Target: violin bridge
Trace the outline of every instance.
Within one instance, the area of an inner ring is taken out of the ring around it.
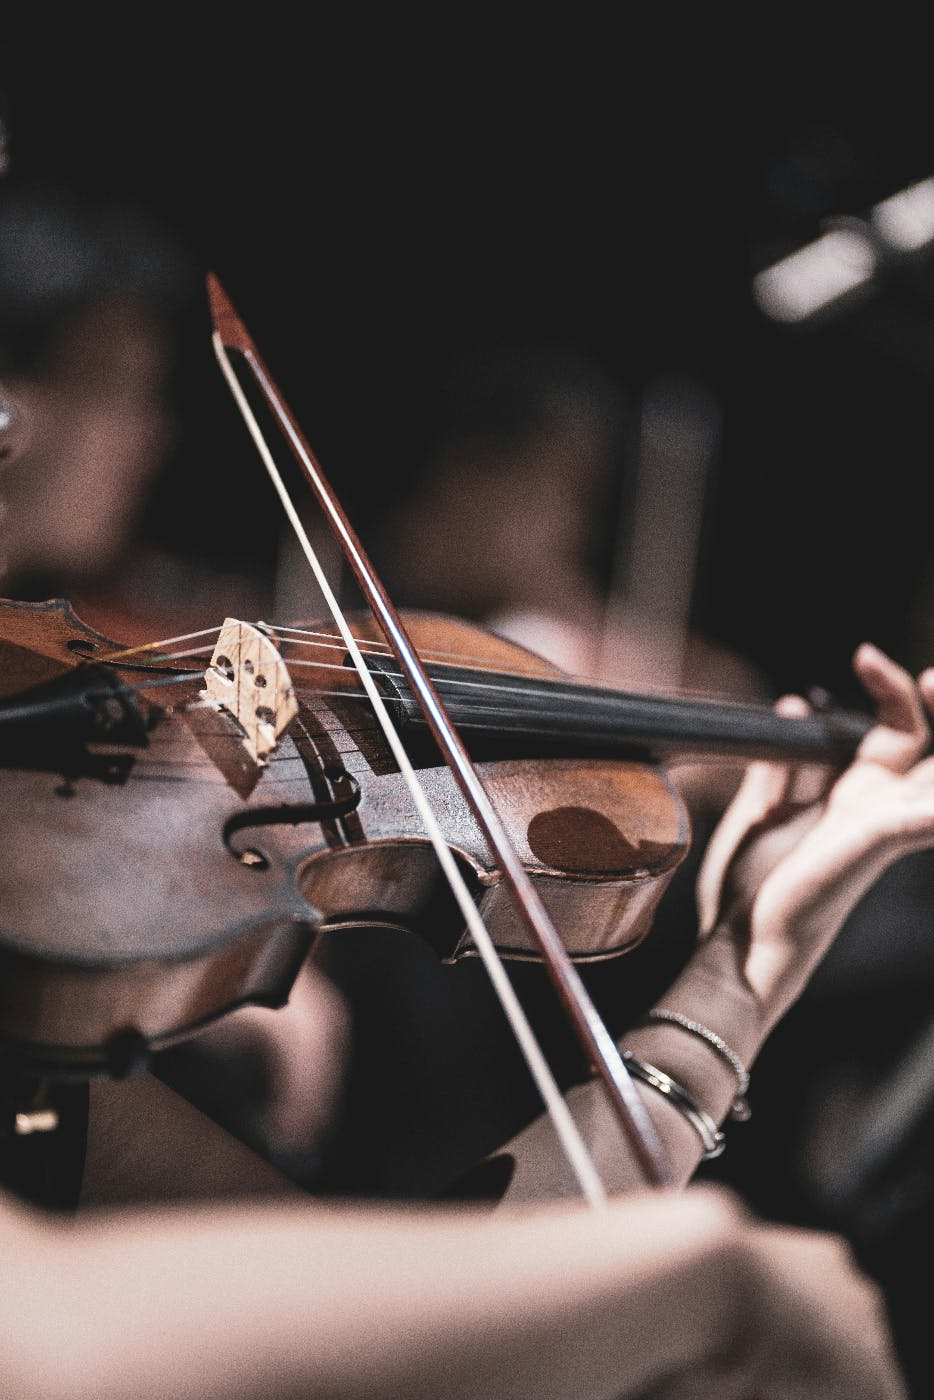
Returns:
[[[227,618],[224,622],[209,664],[205,672],[205,695],[227,710],[237,721],[243,731],[243,744],[258,765],[267,764],[280,736],[298,711],[293,686],[283,659],[271,638],[257,627],[233,618]]]

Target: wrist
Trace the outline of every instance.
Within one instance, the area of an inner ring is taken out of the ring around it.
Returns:
[[[696,949],[675,980],[658,998],[655,1005],[668,1008],[708,1026],[728,1043],[747,1067],[753,1063],[773,1024],[770,990],[765,979],[750,977],[748,940],[738,924],[720,923]]]
[[[655,1010],[674,1014],[655,1019],[651,1012],[622,1038],[622,1047],[641,1060],[660,1068],[677,1081],[719,1126],[729,1116],[744,1086],[737,1065],[745,1072],[753,1065],[771,1024],[762,1001],[748,981],[734,942],[721,938],[716,930],[700,948],[673,984],[664,993]],[[690,1029],[691,1024],[700,1027],[707,1035]]]
[[[773,1029],[803,992],[815,968],[832,941],[832,933],[825,932],[825,926],[834,929],[838,921],[829,916],[826,924],[820,911],[799,914],[791,937],[787,931],[788,920],[770,921],[766,910],[758,906],[755,910],[734,909],[720,919],[684,972],[698,986],[690,988],[701,1009],[703,996],[730,1003],[728,1014],[742,1023],[736,1033],[745,1043],[737,1048],[743,1057],[753,1058]],[[807,924],[820,920],[820,935],[808,933]]]

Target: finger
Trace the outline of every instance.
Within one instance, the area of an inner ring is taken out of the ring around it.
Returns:
[[[865,642],[855,652],[853,663],[857,676],[877,705],[877,722],[862,741],[857,756],[859,760],[877,763],[895,772],[907,772],[926,749],[931,737],[920,687],[906,670],[871,644]]]
[[[720,819],[711,837],[697,878],[695,894],[700,936],[704,937],[712,931],[719,916],[727,874],[739,850],[753,831],[766,823],[771,813],[786,807],[801,766],[771,761],[756,761],[749,765],[739,788]],[[809,713],[809,706],[802,698],[788,695],[780,698],[774,706],[778,713],[795,716]]]
[[[911,771],[909,779],[909,785],[912,790],[925,791],[934,785],[934,756],[928,756],[915,765]]]
[[[783,803],[797,806],[809,805],[824,799],[836,776],[833,769],[826,765],[806,764],[784,765],[785,783],[782,798]],[[794,717],[803,717],[810,714],[812,708],[802,697],[795,695],[786,695],[776,702],[775,708],[778,713]]]
[[[767,814],[781,804],[788,779],[782,765],[757,761],[750,765],[736,794],[721,817],[709,841],[697,879],[695,893],[700,935],[704,937],[715,928],[721,905],[726,875],[739,849],[751,831],[766,819]]]
[[[918,678],[918,686],[924,703],[927,709],[930,713],[934,713],[934,668],[927,668],[922,672]]]

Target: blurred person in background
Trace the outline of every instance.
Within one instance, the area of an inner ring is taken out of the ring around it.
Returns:
[[[466,349],[447,365],[431,403],[423,463],[405,492],[392,502],[375,546],[397,594],[411,606],[466,617],[546,658],[571,676],[634,692],[689,693],[738,700],[770,699],[767,681],[751,663],[691,624],[690,608],[698,565],[692,535],[703,527],[699,517],[677,534],[680,519],[703,513],[703,501],[685,469],[668,503],[671,522],[655,520],[653,537],[634,540],[636,492],[644,454],[633,396],[593,355],[572,344],[522,341]],[[711,765],[673,770],[684,795],[700,812],[707,803],[720,811],[741,777],[742,765]],[[632,606],[621,596],[627,555],[638,549],[649,558],[656,580]],[[668,409],[688,421],[671,424],[670,439],[684,434],[697,410],[697,395],[682,394]],[[677,616],[666,605],[666,588],[671,575],[688,573]],[[670,474],[682,468],[669,441]],[[684,542],[684,561],[673,552]]]
[[[61,181],[19,177],[11,167],[0,186],[0,370],[31,426],[29,446],[5,474],[2,493],[5,522],[0,541],[0,592],[27,601],[65,596],[83,620],[118,641],[143,641],[213,623],[229,611],[255,617],[263,592],[257,578],[227,565],[226,571],[213,568],[210,496],[218,477],[182,455],[196,426],[188,353],[205,315],[202,274],[192,250],[150,208],[122,198],[81,191]],[[193,533],[204,545],[183,552],[166,520],[194,516]],[[187,480],[179,466],[189,462]]]
[[[82,621],[119,643],[140,642],[215,624],[231,611],[251,619],[266,596],[258,577],[233,568],[212,568],[208,549],[202,557],[172,547],[173,533],[152,526],[153,494],[166,485],[180,494],[173,508],[182,514],[191,507],[177,466],[185,432],[197,433],[183,413],[189,337],[203,330],[204,286],[196,256],[150,208],[124,199],[83,192],[57,181],[16,179],[10,162],[0,186],[0,373],[6,386],[0,406],[4,468],[0,486],[0,596],[24,602],[64,597]],[[246,1008],[206,1036],[238,1095],[241,1116],[265,1122],[264,1100],[257,1083],[264,1077],[282,1088],[269,1109],[268,1131],[274,1140],[290,1138],[280,1105],[301,1064],[301,1088],[317,1083],[316,1106],[302,1114],[301,1143],[307,1152],[329,1103],[313,1067],[326,1061],[323,1039],[333,1048],[342,1041],[346,1016],[336,992],[309,970],[301,973],[285,1016]],[[213,511],[194,480],[194,512],[203,511],[205,536]]]

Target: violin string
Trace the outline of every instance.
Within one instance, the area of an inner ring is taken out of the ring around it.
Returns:
[[[211,652],[213,648],[206,646],[171,653],[166,649],[181,642],[203,636],[220,633],[221,627],[216,626],[122,649],[93,658],[97,664],[113,663],[138,654],[159,651],[154,660],[165,662]],[[550,698],[557,701],[565,700],[576,705],[589,703],[599,704],[615,694],[631,694],[592,682],[592,689],[603,692],[596,695],[587,693],[573,678],[531,677],[547,685]],[[330,651],[344,643],[338,635],[259,623],[258,627],[275,636],[281,632],[297,634],[287,638],[290,645],[316,646]],[[528,696],[539,699],[541,691],[496,681],[470,678],[436,677],[438,687],[460,685],[476,690],[502,690],[511,697]],[[638,698],[706,701],[725,708],[748,708],[748,703],[711,692],[681,688],[676,691],[659,691],[652,695],[641,694]],[[440,666],[454,666],[469,662],[485,664],[484,659],[463,653],[426,650],[420,654],[424,661],[436,662]],[[318,669],[348,670],[343,664],[304,661],[300,658],[289,658],[288,666],[307,666]],[[394,661],[393,652],[378,647],[361,645],[361,639],[355,638],[362,654]],[[521,681],[530,679],[529,672],[498,670],[493,674]],[[404,677],[400,670],[380,672],[387,679],[403,681]],[[764,704],[756,708],[771,712],[771,707]]]
[[[484,704],[461,703],[459,712],[466,715],[510,717],[511,716],[547,719],[555,711],[540,704],[545,696],[552,705],[566,701],[577,709],[605,706],[616,698],[624,698],[636,701],[651,698],[663,703],[667,700],[674,702],[681,698],[663,694],[652,697],[597,687],[589,691],[543,677],[546,689],[465,677],[439,677],[433,678],[441,694],[456,695],[455,687],[462,687],[472,694],[483,692],[492,696],[500,692],[507,699],[518,703],[497,706]],[[797,717],[778,716],[771,706],[726,701],[713,703],[719,708],[729,711],[767,715],[790,735],[798,729]],[[288,668],[305,667],[318,671],[328,670],[349,673],[346,665],[293,658],[287,662]],[[405,678],[400,670],[377,672],[381,678],[403,682]],[[350,691],[318,691],[321,696],[349,695]],[[525,697],[539,702],[539,707],[521,703]]]
[[[473,663],[484,668],[487,674],[519,681],[537,681],[548,687],[548,693],[557,699],[565,699],[576,704],[591,699],[598,704],[605,698],[624,694],[634,699],[689,700],[712,703],[725,708],[749,708],[751,702],[723,695],[715,691],[682,687],[635,693],[618,689],[593,678],[566,676],[536,675],[527,671],[511,671],[507,668],[490,668],[488,659],[463,653],[426,650],[419,650],[421,660],[453,667]],[[514,695],[524,694],[533,695],[539,692],[492,680],[445,677],[433,677],[438,685],[459,684],[479,689],[503,689]],[[285,638],[290,645],[316,646],[326,650],[336,649],[342,645],[340,638],[324,632],[303,634],[303,639]],[[395,662],[395,657],[390,650],[360,645],[363,654]],[[380,671],[385,678],[402,681],[404,677],[400,671]],[[276,633],[297,630],[260,623],[261,627]],[[289,658],[289,665],[322,665],[326,663],[304,662],[299,658]],[[602,693],[598,695],[582,694],[582,686]],[[772,708],[763,702],[757,707],[764,711]],[[305,640],[307,636],[326,640]]]
[[[465,713],[481,716],[488,715],[495,717],[524,716],[537,717],[534,709],[524,705],[508,706],[467,705],[462,707]],[[192,670],[171,677],[150,681],[140,681],[126,689],[135,693],[166,686],[184,683],[204,676],[204,671]],[[315,699],[358,698],[365,693],[362,687],[329,690],[318,688],[313,691]],[[288,670],[295,666],[306,666],[318,671],[334,671],[349,676],[349,669],[344,664],[303,661],[299,659],[289,662]],[[511,690],[507,687],[487,686],[491,690],[501,689],[508,695],[536,695],[533,691]],[[448,688],[454,685],[474,685],[469,681],[449,679],[439,682],[439,688]],[[193,651],[160,658],[166,660],[180,659],[196,653]],[[380,674],[395,679],[402,679],[401,673],[384,673]],[[548,711],[543,709],[539,715],[544,718],[548,716]]]
[[[423,661],[436,663],[440,666],[475,666],[489,673],[522,680],[539,679],[549,684],[569,686],[568,697],[575,698],[579,686],[602,688],[612,693],[616,688],[597,675],[581,673],[537,673],[525,668],[512,670],[508,665],[491,664],[490,657],[464,652],[419,647],[419,655]],[[339,647],[343,642],[337,634],[277,624],[257,623],[261,627],[274,635],[291,634],[284,637],[290,646]],[[746,702],[710,688],[679,686],[650,688],[639,693],[662,698],[691,699],[712,701],[727,706]],[[356,638],[364,654],[395,661],[395,657],[386,644],[370,639]],[[545,658],[539,658],[543,664],[548,664]]]
[[[543,692],[541,688],[511,684],[505,684],[495,680],[476,679],[472,677],[441,677],[434,678],[438,688],[442,690],[457,687],[465,687],[471,691],[502,692],[510,698],[526,696],[541,700]],[[615,692],[608,688],[594,687],[590,693],[578,687],[546,678],[542,678],[550,698],[560,701],[565,700],[576,705],[585,704],[604,705],[616,696],[628,695],[626,692]],[[295,658],[288,661],[288,667],[307,667],[318,670],[335,670],[348,672],[348,668],[343,664],[312,661]],[[377,674],[386,679],[403,682],[405,678],[401,671],[380,670]],[[662,695],[655,698],[664,700],[671,697]],[[529,680],[528,676],[518,678]],[[635,699],[645,697],[627,697]]]
[[[460,701],[458,713],[463,717],[462,722],[469,723],[472,718],[489,720],[518,718],[529,720],[530,724],[517,732],[532,735],[548,732],[534,728],[535,722],[548,720],[555,712],[547,707],[524,704],[472,704],[469,699]],[[519,701],[525,696],[540,700],[538,692],[518,687],[514,688],[487,683],[450,678],[437,681],[439,691],[450,694],[454,685],[493,692],[502,691],[507,698]],[[191,671],[175,677],[158,681],[142,681],[128,688],[136,692],[192,680],[204,674],[199,671]],[[359,698],[365,693],[358,687],[343,689],[314,689],[315,700]],[[574,691],[557,689],[548,697],[556,701],[569,700],[579,707],[583,701],[600,704],[602,697],[582,695]],[[288,667],[307,666],[317,671],[333,671],[348,675],[348,667],[335,663],[309,662],[293,660]],[[789,736],[796,730],[795,717],[774,716],[774,711],[763,706],[763,712],[775,717],[776,723],[788,730]],[[390,679],[402,679],[401,673],[378,673]]]
[[[100,663],[111,663],[125,658],[129,656],[157,650],[164,650],[181,642],[213,634],[219,634],[221,629],[218,625],[158,641],[143,643],[94,657],[94,661]],[[206,651],[211,649],[203,646],[199,651]],[[182,654],[195,654],[194,651],[187,651]]]
[[[551,712],[544,708],[537,710],[532,706],[521,704],[511,705],[473,705],[468,702],[460,704],[459,713],[465,717],[464,722],[469,723],[471,718],[491,720],[513,718],[526,719],[532,722],[516,732],[531,736],[545,737],[548,731],[534,728],[535,720],[546,721]],[[511,698],[525,695],[538,698],[535,691],[457,679],[448,678],[437,682],[441,692],[457,684],[493,691],[502,690]],[[204,675],[202,671],[190,671],[181,675],[155,681],[145,681],[128,688],[134,693],[190,681]],[[347,666],[334,663],[311,662],[298,659],[289,662],[289,669],[294,666],[307,666],[319,671],[330,670],[349,675]],[[362,687],[355,690],[333,690],[315,689],[315,699],[339,699],[354,698],[364,694]],[[555,698],[591,699],[596,701],[599,697],[575,696],[573,691],[566,692],[556,691]],[[395,679],[402,679],[401,673],[379,673]],[[162,659],[179,659],[194,652],[179,653],[178,658],[167,657]],[[190,702],[185,708],[193,708],[197,702]]]
[[[262,622],[255,625],[274,639],[281,634],[289,634],[286,638],[290,646],[315,646],[330,650],[343,644],[342,638],[337,634]],[[123,648],[94,658],[96,662],[107,663],[119,661],[131,656],[153,651],[167,652],[167,648],[201,636],[218,635],[223,627],[216,625],[189,633]],[[426,649],[420,653],[423,660],[443,665],[464,665],[472,662],[479,666],[488,665],[488,659],[470,654],[432,649]],[[382,643],[369,638],[354,637],[362,653],[394,661],[393,653]],[[529,673],[520,671],[512,672],[505,668],[497,674],[522,676]],[[197,649],[186,649],[181,655],[195,654],[211,649],[204,647]]]
[[[293,646],[315,646],[333,648],[342,644],[340,636],[321,631],[313,631],[262,623],[258,625],[278,634],[290,634],[285,639]],[[490,658],[466,653],[429,648],[419,648],[419,655],[423,661],[435,662],[439,665],[462,666],[471,663],[489,670]],[[393,653],[385,644],[371,639],[356,638],[362,653],[395,661]],[[506,665],[501,669],[497,666],[497,674],[529,677],[528,669],[511,671]],[[310,640],[317,638],[325,640]]]
[[[542,692],[516,683],[443,676],[435,680],[439,693],[452,694],[452,687],[465,686],[472,692],[483,691],[491,697],[500,691],[514,704],[471,703],[470,696],[459,701],[458,722],[468,730],[474,723],[487,730],[496,723],[509,722],[516,737],[545,740],[554,737],[552,729],[545,727],[555,711],[522,701],[524,696],[540,702]],[[587,693],[544,677],[552,702],[570,701],[579,712],[587,703],[598,704],[615,692],[598,688],[599,694]],[[163,648],[158,660],[171,661],[217,650],[209,646],[190,648],[175,654],[165,652],[164,648],[175,642],[210,634],[221,629],[207,628],[157,643],[147,643],[138,650]],[[206,673],[192,670],[179,675],[154,681],[143,681],[128,689],[133,693],[190,682]],[[306,667],[318,671],[333,670],[349,676],[347,665],[291,658],[289,667]],[[799,722],[796,717],[780,717],[763,705],[760,710],[769,713],[771,720],[787,731],[782,737],[789,744]],[[341,699],[363,694],[363,689],[326,690],[319,688],[314,692],[316,700]],[[199,699],[171,707],[176,714],[210,707],[214,701]],[[402,672],[384,670],[381,675],[390,679],[403,680]],[[125,648],[111,655],[135,655],[135,648]],[[333,650],[335,644],[320,642],[306,642]],[[361,726],[359,731],[348,729],[348,733],[365,732],[366,726]],[[257,624],[262,628],[268,632],[268,624]]]
[[[136,645],[94,657],[96,664],[111,663],[136,655],[158,651],[157,661],[168,661],[209,652],[211,647],[187,648],[182,652],[168,653],[168,648],[202,636],[219,635],[222,627],[216,625],[184,634]],[[344,643],[341,636],[323,631],[261,622],[256,625],[274,637],[285,633],[290,646],[315,646],[330,650]],[[581,694],[580,685],[592,685],[594,689],[605,689],[607,694],[621,693],[586,678],[554,678],[543,676],[538,678],[548,685],[551,696],[557,700],[565,699],[575,704],[590,700],[600,704],[602,697]],[[688,700],[713,703],[724,708],[743,706],[744,702],[709,691],[680,687],[672,691],[660,691],[646,698]],[[431,649],[419,653],[423,661],[433,662],[440,666],[454,666],[472,663],[486,667],[489,659],[464,653]],[[436,678],[440,684],[464,684],[476,689],[504,689],[512,696],[535,695],[534,691],[488,681]],[[354,637],[362,654],[393,661],[393,653],[385,646],[371,640]],[[522,680],[529,678],[528,672],[497,668],[496,675]],[[403,681],[402,672],[382,672],[389,679]],[[321,665],[324,669],[324,663],[306,663],[297,658],[290,660],[292,665]],[[762,704],[763,711],[772,708]]]
[[[459,702],[460,723],[469,727],[472,720],[476,719],[488,725],[497,720],[526,720],[525,724],[513,728],[517,736],[548,738],[550,730],[537,727],[537,722],[545,723],[553,713],[551,709],[525,704],[471,704],[469,700]],[[540,700],[540,694],[534,690],[456,678],[442,678],[437,681],[439,692],[449,692],[451,687],[459,685],[491,692],[502,691],[508,698],[519,700],[524,696]],[[198,671],[190,671],[181,675],[155,681],[145,681],[127,689],[135,693],[174,684],[189,682],[205,673]],[[551,693],[552,700],[572,700],[579,708],[583,702],[601,703],[603,696],[582,694],[572,689],[566,690],[556,687]],[[305,661],[293,658],[288,667],[305,666],[318,671],[330,670],[349,675],[348,668],[342,664]],[[352,698],[363,695],[363,689],[326,690],[318,688],[314,693],[317,700]],[[797,729],[796,717],[777,716],[769,707],[761,707],[786,732],[788,742]],[[205,647],[161,659],[172,660],[211,650]],[[174,708],[181,710],[200,707],[200,702],[190,702]],[[403,679],[401,673],[380,672],[390,679]]]
[[[406,751],[302,523],[218,334],[215,330],[213,342],[218,362],[262,459],[285,512],[350,654],[387,742],[404,777],[441,866],[532,1075],[538,1087],[583,1194],[593,1208],[606,1208],[606,1193],[591,1156],[540,1047],[495,946],[443,834],[437,818]]]

